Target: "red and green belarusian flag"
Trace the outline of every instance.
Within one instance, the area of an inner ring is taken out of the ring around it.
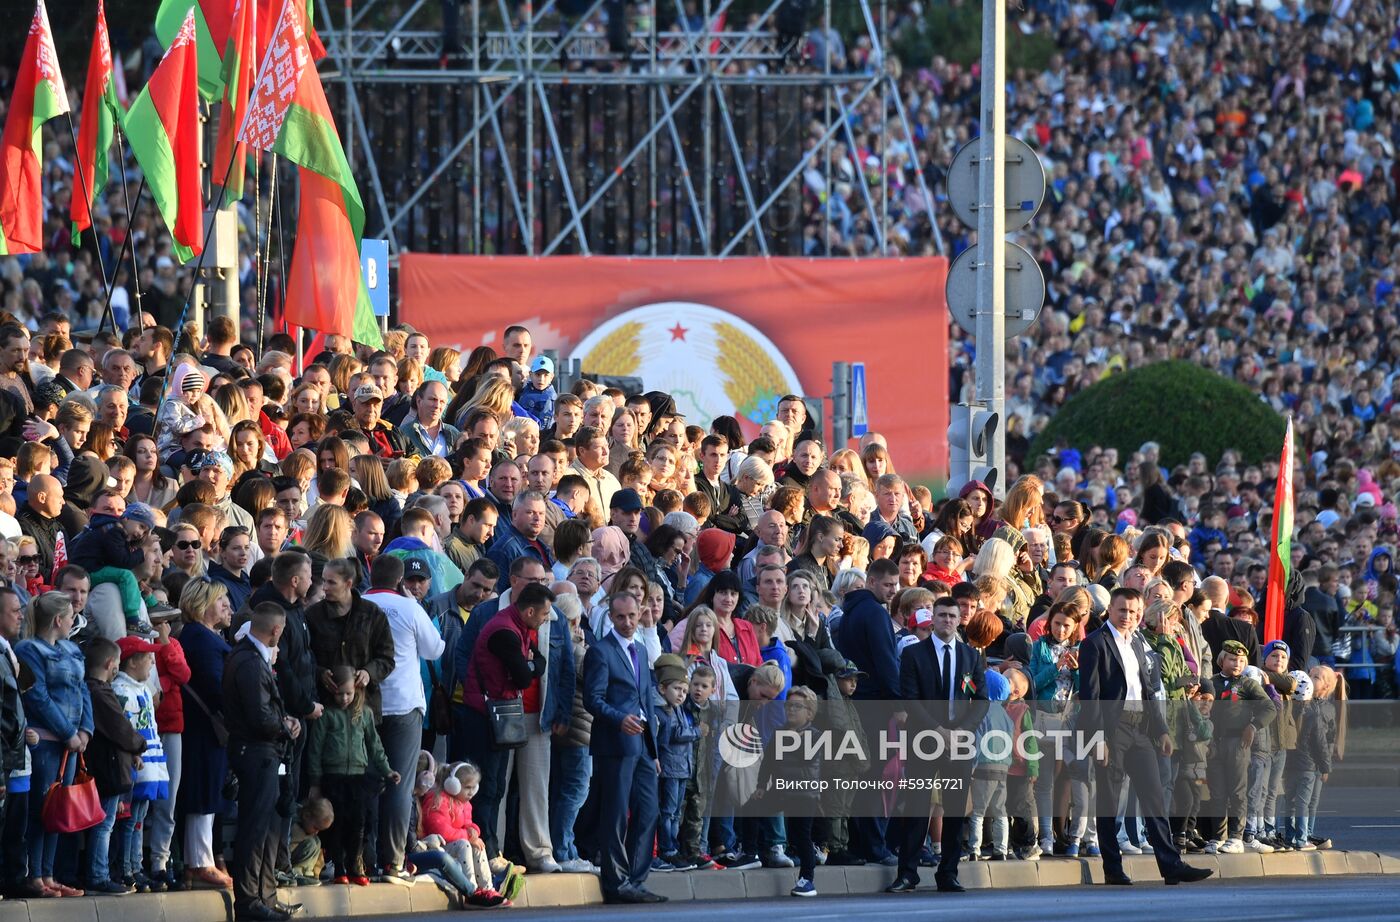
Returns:
[[[1293,482],[1294,464],[1293,423],[1290,416],[1287,423],[1274,499],[1273,518],[1273,541],[1268,573],[1263,638],[1266,643],[1282,637],[1286,605],[1286,591],[1291,568],[1291,541],[1294,523],[1294,497]]]
[[[104,0],[98,0],[96,25],[90,53],[82,104],[81,123],[77,141],[77,161],[81,179],[75,186],[71,200],[72,235],[74,246],[79,245],[81,233],[92,225],[91,207],[98,199],[109,180],[110,165],[108,153],[113,139],[115,121],[122,111],[115,87],[112,55],[105,16]]]
[[[44,206],[42,188],[42,125],[50,119],[69,111],[68,98],[60,71],[44,0],[38,0],[19,67],[16,73],[14,90],[0,143],[0,256],[40,252],[43,245]]]
[[[200,93],[211,102],[220,99],[224,88],[224,57],[230,39],[235,36],[234,19],[235,0],[162,0],[156,15],[155,32],[162,45],[168,48],[179,32],[187,14],[193,10],[196,18]],[[257,0],[259,21],[271,23],[275,0]],[[310,47],[318,60],[326,54],[314,31],[310,31],[308,37]],[[307,23],[311,20],[312,0],[306,0]]]
[[[148,186],[174,241],[176,258],[186,263],[204,249],[203,204],[201,191],[199,102],[197,79],[197,31],[195,14],[189,11],[184,24],[124,119],[125,132],[134,157],[142,168]]]
[[[364,207],[347,160],[308,43],[305,5],[299,0],[286,0],[273,32],[238,139],[254,149],[274,152],[299,165],[299,207],[295,245],[287,282],[287,322],[315,330],[348,336],[357,342],[382,348],[382,337],[372,312],[360,265],[359,248],[365,216]]]
[[[259,1],[255,0],[235,0],[231,29],[224,54],[221,76],[224,84],[222,106],[213,162],[214,182],[224,182],[222,204],[229,204],[242,199],[247,156],[246,145],[236,139],[246,114],[258,59],[265,46],[259,43],[258,14]]]

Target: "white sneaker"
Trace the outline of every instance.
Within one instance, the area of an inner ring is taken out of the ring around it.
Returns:
[[[547,856],[538,860],[530,865],[530,871],[533,873],[558,873],[563,870],[560,864],[554,860],[551,856]]]
[[[1154,854],[1154,850],[1150,843],[1144,842],[1138,846],[1142,854],[1147,855]]]
[[[593,873],[597,870],[588,860],[581,858],[576,859],[572,859],[562,862],[559,866],[562,871],[566,873]]]
[[[1220,841],[1215,840],[1211,840],[1206,843],[1204,850],[1204,853],[1209,854],[1216,854],[1220,853],[1224,850]]]
[[[1274,852],[1274,848],[1257,838],[1253,838],[1244,843],[1244,847],[1256,853],[1262,854],[1266,854]]]
[[[1240,839],[1232,838],[1221,843],[1218,849],[1219,853],[1228,854],[1244,854],[1244,844]]]
[[[1121,853],[1125,855],[1139,855],[1143,854],[1143,850],[1126,839],[1119,839],[1118,844]]]

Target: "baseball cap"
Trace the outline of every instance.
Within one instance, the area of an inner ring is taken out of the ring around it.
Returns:
[[[546,371],[553,375],[555,370],[553,361],[548,356],[539,355],[534,358],[530,366],[530,373],[534,373],[542,371]]]
[[[353,400],[357,402],[372,401],[382,401],[383,397],[378,387],[372,383],[366,383],[355,389],[353,396]]]
[[[933,614],[931,610],[926,608],[922,608],[915,611],[909,618],[910,627],[924,627],[932,625],[933,621]]]
[[[156,523],[151,507],[143,503],[136,502],[127,507],[121,518],[127,520],[133,521],[145,526],[149,529],[155,529]]]
[[[431,579],[431,572],[426,562],[420,559],[412,558],[405,561],[404,574],[403,579]]]
[[[156,653],[159,649],[158,645],[138,637],[129,635],[120,638],[117,642],[123,661],[132,656],[143,653]]]
[[[855,678],[866,677],[869,675],[862,671],[851,661],[847,660],[844,665],[836,673],[837,678]]]
[[[631,488],[627,488],[616,491],[611,498],[609,505],[609,509],[618,509],[628,512],[639,511],[644,507],[637,492]]]

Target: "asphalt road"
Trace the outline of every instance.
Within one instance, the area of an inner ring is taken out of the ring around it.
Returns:
[[[1138,883],[1133,888],[1085,887],[1056,887],[1039,890],[975,891],[954,895],[921,892],[910,896],[874,895],[732,901],[700,901],[666,904],[662,907],[579,907],[509,910],[511,920],[586,920],[590,922],[627,922],[664,916],[667,922],[714,922],[732,911],[749,917],[790,918],[810,922],[849,922],[853,920],[955,920],[1011,918],[1034,919],[1038,922],[1083,922],[1096,919],[1229,919],[1233,922],[1277,922],[1294,919],[1346,919],[1350,922],[1395,922],[1400,891],[1400,877],[1339,877],[1283,878],[1217,881],[1168,888],[1160,883]],[[411,919],[461,918],[459,913],[415,914]],[[379,917],[385,922],[409,917]]]
[[[1332,838],[1336,847],[1344,849],[1383,852],[1400,855],[1400,792],[1393,787],[1377,788],[1347,788],[1325,789],[1318,816],[1318,833]],[[1392,914],[1392,918],[1400,918],[1400,910]]]

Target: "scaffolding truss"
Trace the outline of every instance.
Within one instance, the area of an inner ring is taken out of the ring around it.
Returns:
[[[339,14],[317,3],[328,59],[322,70],[346,139],[347,155],[366,189],[367,235],[387,237],[394,252],[549,255],[570,253],[646,256],[832,255],[832,224],[864,229],[876,254],[886,253],[893,191],[883,162],[868,176],[859,170],[850,208],[833,201],[844,153],[859,150],[852,124],[863,107],[878,99],[880,130],[893,123],[906,139],[914,137],[895,79],[883,63],[885,43],[869,0],[858,0],[874,66],[865,73],[806,63],[801,54],[820,14],[829,23],[833,0],[765,0],[757,15],[738,15],[734,0],[656,0],[657,15],[638,19],[624,0],[545,0],[537,9],[500,0],[413,0],[389,22],[390,0],[370,0]],[[912,171],[924,203],[934,202],[922,170]],[[938,252],[944,251],[935,220],[924,225]]]

